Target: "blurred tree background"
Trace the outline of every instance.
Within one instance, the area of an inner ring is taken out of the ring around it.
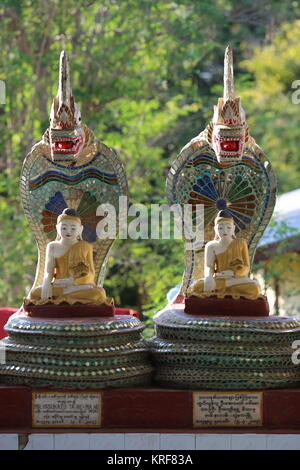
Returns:
[[[34,142],[39,141],[48,124],[51,102],[57,91],[59,54],[62,48],[69,52],[73,92],[82,112],[83,120],[95,133],[96,137],[117,149],[125,165],[129,184],[131,201],[147,204],[165,202],[165,179],[169,164],[187,142],[201,131],[212,117],[213,106],[222,92],[224,46],[230,43],[234,50],[236,86],[247,114],[251,133],[270,158],[277,172],[280,192],[293,190],[299,185],[300,163],[298,148],[300,121],[299,107],[292,103],[292,82],[300,78],[300,2],[272,0],[176,0],[101,0],[5,0],[0,2],[1,37],[0,78],[6,82],[6,105],[0,105],[0,128],[2,138],[0,156],[0,227],[1,245],[0,306],[19,306],[26,289],[30,289],[34,277],[37,254],[34,242],[20,205],[18,183],[22,162]],[[165,303],[167,291],[180,281],[183,268],[183,250],[179,240],[116,241],[109,263],[105,287],[116,303],[143,311],[148,317]]]

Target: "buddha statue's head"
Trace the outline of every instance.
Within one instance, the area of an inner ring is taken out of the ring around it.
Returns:
[[[214,231],[215,229],[215,240],[230,240],[234,238],[235,238],[235,226],[234,221],[231,215],[225,210],[221,210],[218,214],[215,220]]]
[[[62,51],[60,56],[59,79],[59,83],[57,95],[54,99],[52,104],[50,116],[49,141],[52,159],[57,162],[63,162],[67,165],[71,165],[75,164],[78,156],[81,152],[85,144],[86,138],[85,126],[82,126],[80,109],[75,102],[71,87],[68,58],[66,52]]]
[[[73,243],[77,240],[80,240],[82,235],[83,227],[82,223],[80,218],[75,210],[70,208],[66,208],[57,218],[57,223],[56,227],[57,231],[57,240],[64,240]]]
[[[234,89],[233,66],[232,51],[229,45],[225,50],[224,67],[224,92],[223,97],[218,99],[218,104],[214,108],[214,113],[212,121],[209,127],[209,134],[208,139],[210,144],[214,150],[219,163],[232,163],[240,161],[243,155],[244,145],[248,138],[248,128],[246,124],[246,120],[245,113],[240,102],[240,98],[236,97]]]

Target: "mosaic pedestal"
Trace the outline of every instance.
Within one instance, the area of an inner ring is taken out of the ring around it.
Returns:
[[[155,382],[165,387],[207,390],[259,390],[277,388],[300,387],[300,367],[292,362],[292,354],[296,351],[292,347],[293,342],[300,339],[300,322],[292,318],[278,317],[243,317],[191,315],[184,313],[184,304],[175,304],[164,309],[154,317],[156,336],[151,341],[150,347],[155,367]]]
[[[140,333],[145,328],[138,319],[128,315],[116,315],[112,317],[96,317],[54,319],[46,318],[28,317],[24,313],[16,312],[9,320],[5,327],[8,337],[3,340],[5,348],[5,363],[0,364],[0,384],[18,384],[45,387],[77,389],[100,389],[108,387],[117,387],[145,385],[150,382],[152,369],[148,357],[148,348]]]

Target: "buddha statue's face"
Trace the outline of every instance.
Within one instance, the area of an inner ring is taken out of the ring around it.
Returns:
[[[64,219],[56,226],[58,235],[61,239],[66,241],[73,242],[79,239],[81,235],[83,227],[80,223],[75,220],[69,219]]]
[[[222,240],[232,240],[233,237],[234,239],[235,226],[233,222],[229,221],[219,221],[215,226],[215,232],[218,238]]]

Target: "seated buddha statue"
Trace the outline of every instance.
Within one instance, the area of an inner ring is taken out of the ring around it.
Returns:
[[[248,299],[254,300],[262,297],[258,283],[249,277],[250,265],[247,242],[243,239],[239,239],[235,238],[235,225],[233,219],[227,211],[220,211],[215,220],[215,239],[207,243],[205,247],[205,277],[194,281],[191,285],[188,291],[188,297],[193,296],[201,298],[206,298],[214,296],[221,298],[228,296],[237,299],[242,297]]]
[[[75,210],[67,208],[58,216],[56,225],[57,233],[56,240],[48,243],[46,250],[45,271],[42,285],[32,290],[29,295],[27,301],[37,305],[41,305],[47,303],[59,304],[65,302],[72,304],[76,303],[87,304],[101,304],[112,305],[112,300],[106,298],[105,290],[101,287],[95,286],[95,273],[93,259],[93,248],[91,244],[82,240],[81,236],[83,228],[81,221]]]

